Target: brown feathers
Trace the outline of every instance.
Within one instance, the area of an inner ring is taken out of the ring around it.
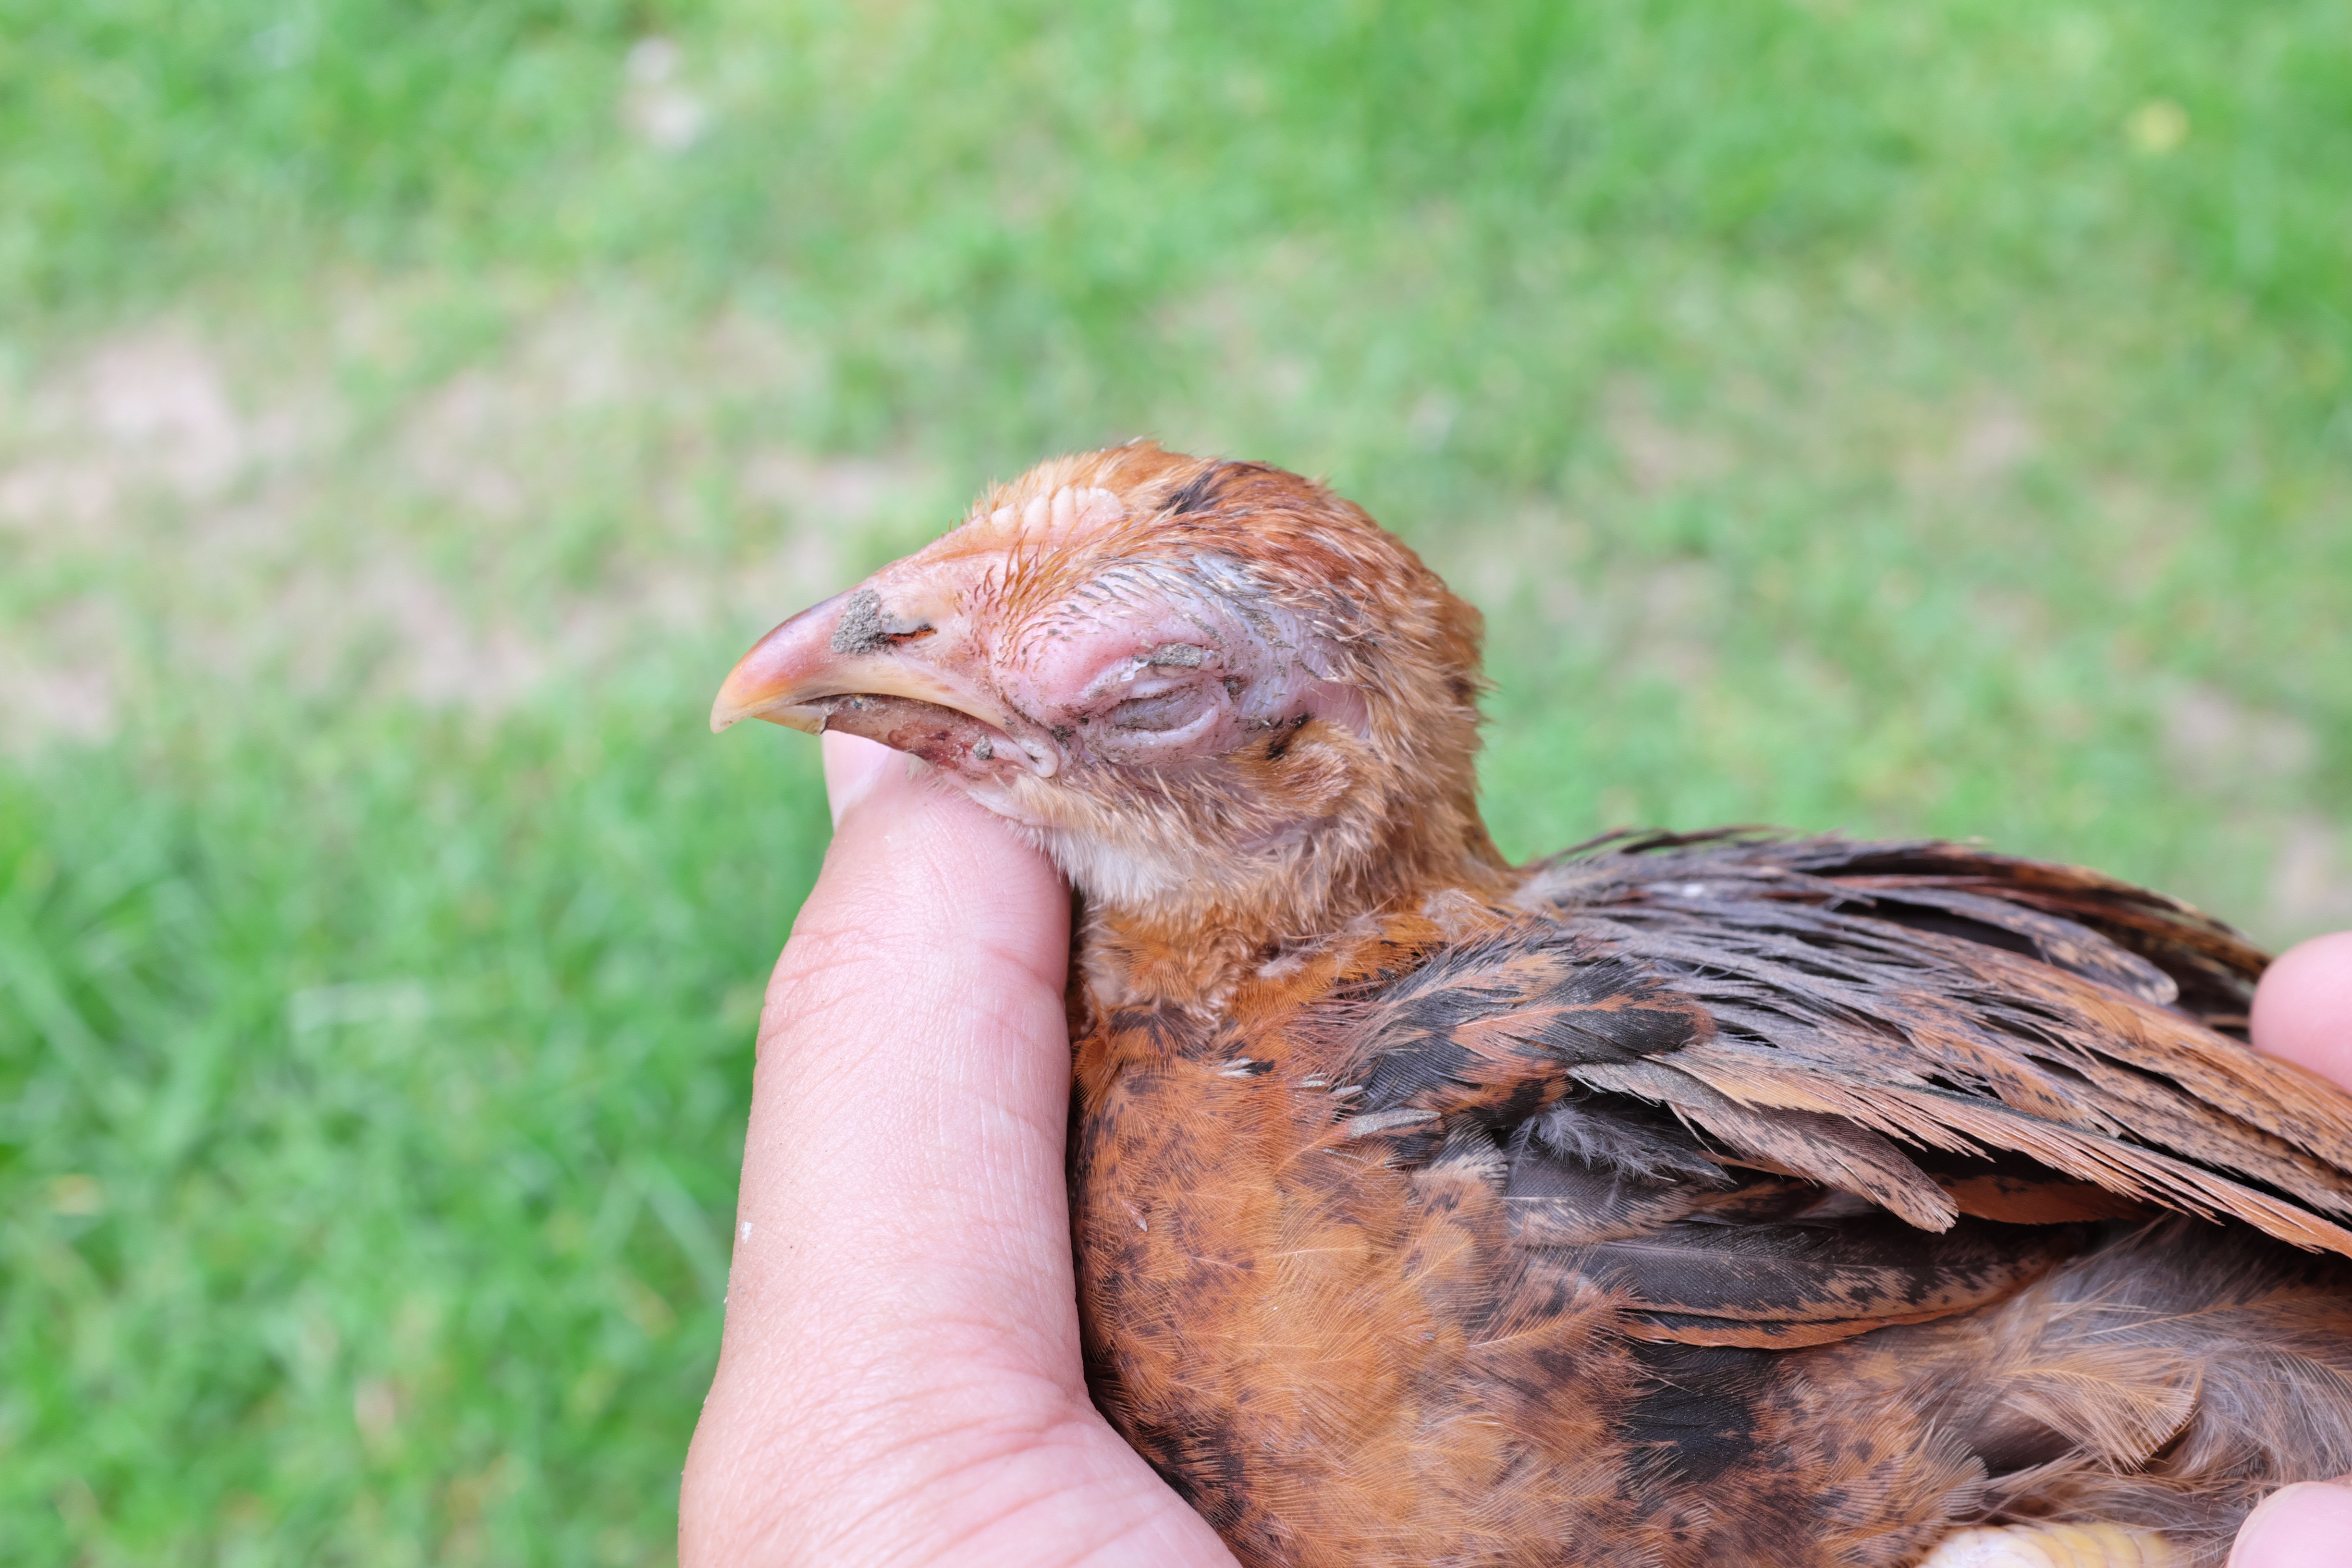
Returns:
[[[2290,1242],[2346,1251],[2343,1173],[2304,1152],[2339,1106],[2326,1085],[2256,1058],[2155,996],[2210,947],[2118,921],[2122,940],[2041,910],[2016,922],[1972,903],[1847,889],[1846,869],[1928,854],[1998,903],[2011,864],[1956,847],[1740,838],[1602,849],[1533,870],[1475,936],[1405,911],[1241,982],[1222,1021],[1115,1013],[1081,1045],[1076,1210],[1091,1345],[1107,1408],[1255,1562],[1417,1561],[1328,1524],[1328,1468],[1386,1477],[1385,1489],[1426,1500],[1453,1459],[1402,1435],[1492,1414],[1500,1388],[1548,1391],[1480,1456],[1486,1562],[1696,1563],[1734,1552],[1733,1537],[1688,1513],[1696,1501],[1738,1495],[1787,1527],[1769,1543],[1738,1537],[1741,1563],[1912,1562],[1949,1524],[1979,1518],[2096,1518],[2174,1531],[2187,1563],[2210,1560],[2261,1489],[2317,1470],[2303,1455],[2352,1451],[2352,1382],[2304,1416],[2269,1415],[2245,1394],[2273,1374],[2303,1390],[2351,1363],[2352,1275],[2252,1237],[2193,1220],[2147,1227],[2146,1204],[2233,1216]],[[1765,1354],[1761,1362],[1657,1363],[1633,1348],[1642,1340]],[[1703,1416],[1655,1418],[1665,1364]],[[1869,1485],[1832,1488],[1850,1439],[1873,1454]],[[1117,955],[1116,922],[1098,918],[1088,942]],[[2310,1421],[2340,1423],[2312,1449]]]
[[[1048,847],[1085,900],[1074,979],[1073,1221],[1088,1366],[1101,1408],[1250,1564],[1901,1567],[1967,1521],[2078,1521],[2124,1542],[2157,1529],[2178,1564],[2219,1564],[2238,1519],[2267,1488],[2352,1468],[2351,1100],[2238,1040],[2263,954],[2203,914],[2098,874],[1953,845],[1766,835],[1617,836],[1521,869],[1502,865],[1474,805],[1478,621],[1408,551],[1323,487],[1260,465],[1202,462],[1142,444],[1060,460],[994,492],[935,545],[770,635],[730,679],[715,713],[879,735]]]

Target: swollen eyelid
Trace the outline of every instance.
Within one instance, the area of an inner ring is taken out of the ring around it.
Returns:
[[[1176,729],[1190,721],[1198,711],[1202,694],[1195,687],[1123,701],[1111,710],[1108,719],[1117,728],[1146,731],[1162,731]]]

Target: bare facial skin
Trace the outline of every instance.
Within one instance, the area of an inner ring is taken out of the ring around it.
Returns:
[[[779,1564],[1227,1565],[1234,1560],[1205,1525],[1113,1432],[1089,1404],[1079,1358],[1063,1163],[1069,1055],[1064,1002],[1068,896],[1045,858],[978,805],[909,778],[907,761],[867,741],[824,737],[836,839],[771,982],[754,1084],[725,1341],[681,1486],[680,1563],[687,1568]],[[2255,1044],[2352,1087],[2352,931],[2291,949],[2263,979],[2254,1012]],[[2284,1489],[2246,1521],[2232,1568],[2334,1568],[2352,1559],[2352,1488],[2310,1483]]]

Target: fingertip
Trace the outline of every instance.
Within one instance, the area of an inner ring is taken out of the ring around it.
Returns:
[[[918,760],[868,739],[827,731],[821,739],[835,833],[817,887],[795,924],[796,934],[821,928],[856,933],[859,950],[883,961],[939,963],[951,951],[1013,958],[1061,985],[1066,966],[1068,894],[1057,870],[1041,850]]]
[[[2227,1568],[2341,1568],[2352,1542],[2352,1487],[2332,1482],[2303,1482],[2280,1489],[2259,1505],[2242,1526]]]
[[[2340,931],[2309,939],[2279,956],[2261,978],[2252,1007],[2251,1031],[2253,1044],[2263,1052],[2294,1063],[2352,1088],[2352,931]]]
[[[833,825],[837,828],[847,813],[867,797],[898,755],[890,748],[867,738],[829,731],[820,736],[824,769]]]

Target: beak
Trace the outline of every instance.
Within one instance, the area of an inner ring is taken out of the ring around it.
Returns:
[[[950,667],[965,650],[950,626],[939,625],[948,606],[925,605],[926,594],[903,595],[909,602],[894,606],[870,584],[815,605],[777,626],[759,641],[730,672],[714,702],[710,721],[714,732],[752,717],[817,734],[845,705],[826,700],[863,697],[905,700],[953,710],[1002,731],[1008,717],[1000,703],[976,681],[959,676]]]
[[[832,729],[864,735],[972,779],[1055,776],[1062,755],[1045,730],[1009,704],[993,679],[990,653],[974,631],[972,605],[988,601],[986,584],[1024,560],[1046,558],[1124,516],[1121,501],[1106,489],[1065,488],[1031,499],[1017,513],[1010,507],[968,521],[916,554],[885,568],[859,587],[811,608],[777,626],[751,649],[725,679],[710,715],[714,731],[753,717],[815,734]]]

